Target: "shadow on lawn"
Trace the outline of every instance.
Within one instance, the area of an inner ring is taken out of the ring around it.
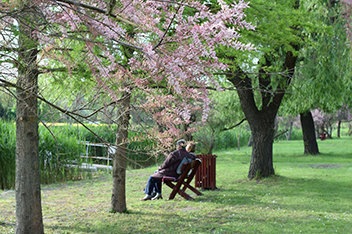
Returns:
[[[208,202],[219,203],[232,206],[241,205],[256,206],[276,208],[291,210],[313,210],[319,212],[326,212],[326,211],[339,213],[344,212],[349,212],[351,206],[348,202],[350,199],[350,186],[347,182],[335,180],[335,181],[312,178],[291,178],[280,176],[275,176],[260,182],[258,180],[256,184],[252,181],[244,182],[248,184],[243,186],[243,180],[240,181],[241,185],[241,189],[223,189],[207,192],[205,196],[197,199]],[[326,175],[327,177],[333,175]]]
[[[134,233],[162,234],[167,233],[171,234],[182,233],[209,233],[209,225],[210,219],[219,227],[214,227],[213,231],[221,227],[221,223],[217,225],[220,222],[224,222],[224,220],[220,221],[218,215],[215,213],[210,214],[201,212],[197,212],[192,215],[186,214],[183,212],[179,213],[171,212],[156,212],[155,209],[147,209],[143,211],[134,211],[128,214],[115,214],[108,219],[96,221],[93,226],[89,220],[86,222],[74,223],[72,226],[66,223],[51,225],[44,225],[49,233],[101,233],[108,234],[113,233],[136,234]],[[247,219],[240,217],[236,214],[236,216],[231,217],[231,222],[238,221],[244,222]]]

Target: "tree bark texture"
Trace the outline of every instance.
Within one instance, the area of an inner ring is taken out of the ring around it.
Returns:
[[[127,143],[128,135],[128,131],[130,116],[130,93],[124,93],[124,99],[120,103],[118,110],[118,127],[116,135],[116,142],[117,150],[113,162],[113,188],[111,202],[113,212],[123,213],[127,211],[125,190],[126,172]]]
[[[263,177],[267,177],[275,174],[273,166],[273,142],[275,130],[274,129],[274,124],[275,118],[266,118],[268,117],[263,118],[259,115],[252,117],[257,120],[252,121],[250,125],[252,132],[252,151],[248,176],[249,179],[259,178]]]
[[[306,112],[300,114],[301,125],[302,129],[304,146],[304,154],[311,154],[315,155],[320,153],[319,152],[318,145],[316,140],[315,129],[314,123],[312,115],[310,111],[306,111]]]
[[[39,142],[37,108],[37,100],[36,96],[37,92],[38,75],[37,62],[37,42],[33,35],[33,30],[29,27],[30,23],[22,23],[25,19],[29,22],[33,22],[35,11],[29,8],[23,10],[23,14],[19,25],[20,30],[18,59],[19,63],[17,85],[23,89],[17,89],[17,103],[16,126],[16,180],[15,184],[16,190],[16,234],[37,234],[44,233],[43,226],[41,203],[40,176],[38,142]]]

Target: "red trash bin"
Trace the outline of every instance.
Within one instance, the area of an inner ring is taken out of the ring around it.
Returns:
[[[197,158],[201,159],[202,161],[197,171],[195,178],[195,187],[200,187],[205,189],[209,189],[213,190],[216,189],[216,160],[217,156],[215,155],[197,155]]]
[[[319,137],[321,140],[325,140],[326,138],[326,134],[325,133],[321,133]]]

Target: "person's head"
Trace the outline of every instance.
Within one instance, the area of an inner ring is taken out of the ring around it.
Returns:
[[[195,152],[196,144],[193,142],[192,142],[188,143],[188,145],[186,146],[186,150],[189,152]]]
[[[178,149],[187,147],[186,146],[186,141],[183,139],[181,139],[176,142],[176,148]]]

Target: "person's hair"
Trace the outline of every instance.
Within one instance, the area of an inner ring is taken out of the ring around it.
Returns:
[[[181,139],[176,142],[176,146],[181,148],[185,148],[186,144],[186,141],[183,139]]]
[[[186,150],[189,152],[195,152],[196,144],[191,142],[192,143],[188,143],[187,147],[186,145]]]

